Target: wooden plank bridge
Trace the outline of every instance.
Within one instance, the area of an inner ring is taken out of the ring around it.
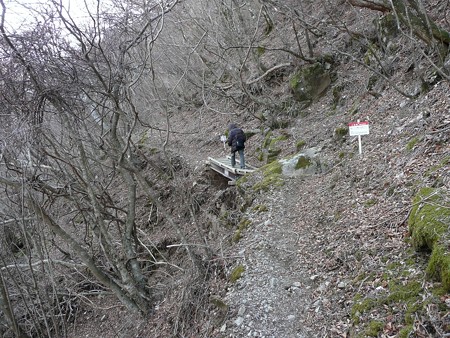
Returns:
[[[233,185],[235,180],[244,175],[248,173],[254,172],[257,168],[246,163],[246,169],[240,169],[240,162],[238,156],[236,156],[236,167],[231,167],[231,157],[227,156],[226,158],[216,158],[208,157],[208,162],[211,169],[219,173],[225,177],[231,180],[230,185]]]

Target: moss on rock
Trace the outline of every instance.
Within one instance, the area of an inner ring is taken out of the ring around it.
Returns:
[[[329,74],[321,63],[315,63],[313,65],[300,69],[290,77],[289,83],[295,100],[303,103],[307,106],[309,105],[324,92],[331,85],[331,78]]]
[[[260,151],[257,155],[258,159],[262,161],[266,160],[266,163],[270,163],[276,160],[278,156],[282,151],[278,146],[279,142],[288,140],[291,135],[287,134],[282,134],[276,137],[274,137],[272,132],[268,132],[265,137],[261,146]]]
[[[270,149],[269,151],[268,149],[266,163],[271,163],[275,161],[277,159],[278,155],[280,155],[282,151],[281,149]]]
[[[308,167],[312,165],[311,159],[309,157],[305,156],[300,156],[298,159],[296,164],[295,167],[296,170],[301,169],[303,169]]]
[[[245,267],[241,264],[237,266],[231,271],[229,279],[231,283],[235,283],[241,277],[245,270]]]
[[[432,252],[426,271],[427,275],[433,278],[440,280],[445,290],[450,291],[450,259],[449,246],[450,242],[448,237],[445,242],[441,242],[436,244]]]
[[[297,140],[296,146],[296,150],[299,151],[305,147],[306,143],[307,142],[303,140],[299,140],[298,142]]]
[[[441,281],[445,290],[450,290],[450,209],[448,206],[448,197],[443,189],[438,189],[426,187],[419,190],[413,201],[413,206],[408,221],[413,246],[417,250],[426,250],[431,251],[431,256],[428,263],[427,270],[428,276]]]
[[[228,308],[228,306],[220,297],[212,295],[210,298],[210,303],[214,305],[217,308],[221,310],[227,310]]]
[[[278,161],[274,161],[266,165],[261,168],[263,177],[261,181],[257,183],[253,186],[253,190],[256,192],[264,191],[268,191],[271,187],[278,187],[283,185],[284,181],[282,177],[282,164]]]
[[[269,148],[270,142],[271,144],[272,136],[272,132],[269,131],[265,136],[262,144],[262,148],[266,149]]]
[[[269,150],[275,148],[276,144],[281,141],[287,140],[289,137],[289,135],[283,134],[279,136],[270,140],[269,146]]]

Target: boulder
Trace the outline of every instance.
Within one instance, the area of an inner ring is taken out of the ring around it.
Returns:
[[[293,177],[301,175],[309,175],[321,173],[325,171],[326,166],[321,159],[319,155],[321,150],[318,146],[301,151],[288,159],[284,159],[279,161],[282,166],[282,175],[289,177]]]
[[[313,65],[301,68],[290,77],[290,87],[295,100],[302,103],[307,107],[322,94],[324,93],[331,83],[331,79],[330,75],[321,63],[315,63]]]

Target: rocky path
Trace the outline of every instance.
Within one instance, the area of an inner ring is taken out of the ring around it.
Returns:
[[[311,274],[308,256],[314,254],[314,250],[305,251],[304,247],[309,247],[313,239],[310,222],[312,218],[306,214],[308,209],[302,208],[302,201],[306,203],[306,199],[315,199],[315,196],[301,190],[306,185],[302,181],[292,179],[286,183],[284,188],[270,196],[265,202],[269,211],[251,215],[252,226],[239,243],[239,252],[242,256],[241,264],[245,267],[245,272],[229,291],[227,297],[226,302],[231,305],[231,318],[222,328],[222,332],[228,337],[301,337],[320,336],[311,325],[311,314],[318,305],[314,296],[318,287],[315,282],[318,277]],[[312,179],[307,185],[317,184],[317,177],[314,183]]]

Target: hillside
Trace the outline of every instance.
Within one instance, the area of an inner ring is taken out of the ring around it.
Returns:
[[[448,208],[448,137],[434,132],[448,125],[448,114],[417,118],[412,111],[403,115],[400,106],[401,99],[391,94],[386,103],[390,111],[376,111],[370,115],[371,129],[370,135],[363,138],[363,154],[359,157],[356,138],[347,137],[340,141],[332,131],[338,125],[336,119],[329,118],[327,122],[317,116],[304,119],[301,124],[311,128],[297,126],[297,136],[307,140],[307,144],[321,147],[321,160],[332,165],[324,173],[287,178],[282,187],[256,197],[247,218],[252,222],[236,250],[242,257],[237,262],[245,267],[245,274],[231,288],[225,299],[234,305],[231,320],[227,322],[227,332],[235,332],[235,337],[241,337],[250,332],[255,336],[289,337],[360,336],[401,336],[400,331],[411,324],[415,336],[441,336],[449,330],[448,304],[446,296],[436,297],[433,291],[439,284],[430,283],[424,274],[429,255],[412,250],[409,239],[408,218],[414,195],[420,187],[441,187],[445,193]],[[429,108],[447,91],[447,84],[443,84],[420,103]],[[409,286],[418,282],[421,287],[419,294],[408,296]],[[404,288],[405,295],[389,301],[398,288]],[[433,107],[432,111],[448,111],[448,99],[441,108]],[[411,140],[423,140],[410,148]],[[239,327],[235,320],[240,317],[244,319]],[[310,138],[316,138],[316,143],[310,144]],[[261,212],[261,206],[267,206],[267,211]],[[346,116],[349,122],[353,116]]]
[[[329,90],[305,111],[304,116],[290,119],[286,128],[272,130],[270,137],[282,151],[277,158],[284,159],[310,148],[317,148],[324,169],[316,174],[280,175],[278,183],[255,191],[254,186],[265,180],[264,169],[246,177],[236,187],[228,186],[225,180],[207,169],[207,156],[220,157],[227,153],[218,139],[230,121],[237,121],[246,129],[260,128],[259,122],[244,115],[219,116],[213,114],[196,119],[191,112],[176,114],[171,119],[172,128],[181,133],[172,135],[171,147],[182,154],[184,170],[189,172],[183,181],[200,204],[201,213],[198,219],[225,270],[210,280],[206,295],[192,297],[191,302],[199,301],[205,312],[188,314],[192,327],[184,327],[186,337],[367,337],[443,337],[450,329],[448,293],[439,292],[440,283],[429,278],[425,272],[431,254],[413,249],[408,226],[408,217],[413,206],[413,198],[422,186],[438,188],[444,192],[444,207],[448,209],[450,100],[447,81],[440,81],[416,99],[407,99],[387,84],[377,97],[363,94],[367,69],[344,63],[336,70],[342,77],[340,81],[353,84],[345,102],[338,109],[333,108],[333,92]],[[138,319],[116,322],[124,314],[97,309],[80,318],[83,328],[76,326],[80,336],[170,337],[177,315],[172,312],[185,298],[165,298],[154,314],[143,322]],[[362,137],[362,155],[358,154],[358,138],[339,134],[339,130],[358,119],[370,122],[370,134]],[[262,132],[249,138],[246,152],[248,161],[257,166],[263,166],[257,155],[266,137]],[[404,85],[405,90],[414,90],[415,83],[403,72],[404,64],[399,63],[399,68],[391,78],[393,82]],[[242,275],[233,283],[229,279],[237,267],[242,267]],[[97,322],[87,324],[91,319],[104,317],[98,333]],[[171,238],[164,227],[162,237]],[[362,94],[350,92],[359,88]],[[359,109],[353,111],[356,101]]]
[[[220,238],[220,256],[226,266],[226,279],[210,291],[211,314],[204,316],[208,321],[199,323],[198,333],[191,336],[248,337],[441,337],[450,332],[450,323],[448,293],[439,291],[441,284],[425,275],[431,253],[414,249],[408,224],[414,197],[422,187],[439,188],[443,192],[445,207],[449,206],[449,142],[450,104],[448,81],[439,80],[415,98],[408,98],[398,92],[416,93],[422,85],[419,74],[410,70],[412,60],[422,60],[422,64],[414,68],[430,75],[431,70],[404,37],[398,36],[393,43],[402,47],[397,53],[388,82],[377,82],[373,93],[367,86],[373,73],[366,67],[345,57],[332,66],[338,78],[332,87],[314,103],[295,117],[278,116],[287,126],[269,130],[266,125],[244,113],[227,116],[204,116],[197,122],[191,121],[191,113],[182,114],[182,121],[174,115],[172,125],[181,130],[202,130],[193,138],[175,139],[174,148],[180,149],[191,167],[202,168],[207,156],[223,156],[222,146],[218,140],[229,122],[239,122],[244,129],[262,131],[250,138],[246,151],[249,162],[262,167],[261,152],[270,152],[268,144],[279,150],[278,159],[285,159],[310,148],[320,149],[318,155],[325,168],[320,173],[285,176],[271,180],[266,188],[254,188],[267,180],[263,170],[246,178],[236,187],[221,187],[224,195],[238,195],[236,210],[243,211],[228,234]],[[357,119],[370,122],[370,135],[362,137],[363,154],[359,156],[357,138],[339,133]],[[351,7],[341,19],[347,22],[357,18],[348,29],[356,31],[371,30],[370,26],[362,27],[371,11],[355,13]],[[232,212],[228,201],[216,209],[220,216]],[[287,92],[286,78],[270,93]],[[322,52],[329,50],[329,41],[317,40],[316,48],[324,43]],[[228,280],[237,270],[243,275],[233,283]],[[347,43],[334,33],[337,45]],[[341,91],[336,104],[336,87]],[[355,47],[347,44],[346,51]],[[443,222],[449,226],[448,216]]]
[[[131,1],[125,15],[110,12],[109,28],[99,39],[95,30],[78,35],[80,48],[61,43],[45,48],[50,30],[42,30],[30,55],[26,34],[18,40],[2,31],[5,81],[1,82],[6,111],[29,112],[20,122],[36,129],[16,128],[17,118],[7,119],[0,132],[2,138],[0,180],[3,189],[0,210],[2,231],[0,281],[0,331],[6,338],[17,335],[43,337],[204,337],[213,338],[237,337],[448,337],[450,333],[450,122],[448,5],[442,1],[387,3],[361,0],[343,2],[203,1],[190,2],[175,1],[149,9]],[[232,184],[208,167],[207,157],[224,157],[230,150],[219,141],[232,121],[247,131],[246,160],[259,169]],[[349,122],[368,121],[371,133],[362,136],[361,155],[357,137],[349,135]],[[19,82],[16,68],[29,76]],[[7,228],[10,220],[22,227]]]
[[[310,107],[307,117],[293,120],[291,126],[277,132],[290,137],[280,143],[285,157],[295,154],[297,140],[305,140],[305,147],[320,147],[320,157],[327,169],[317,174],[282,177],[283,185],[269,186],[267,191],[254,193],[251,187],[264,179],[258,171],[236,187],[220,183],[221,179],[208,171],[205,162],[207,156],[224,156],[224,151],[218,137],[227,124],[212,117],[202,133],[192,140],[184,138],[176,145],[182,152],[188,166],[197,173],[197,177],[188,176],[187,185],[194,186],[194,194],[206,193],[207,202],[201,208],[239,214],[239,220],[221,236],[210,233],[211,243],[219,242],[220,251],[216,252],[225,268],[225,276],[217,276],[208,290],[209,310],[194,327],[197,332],[188,336],[227,337],[311,337],[402,336],[427,337],[443,337],[450,327],[448,294],[435,295],[440,285],[425,276],[429,254],[412,249],[408,227],[408,217],[413,204],[413,197],[421,187],[438,187],[445,192],[447,205],[450,180],[448,163],[449,147],[450,100],[448,94],[448,83],[441,81],[426,94],[411,102],[387,87],[381,98],[366,97],[360,104],[371,114],[355,115],[351,113],[329,114],[326,102],[332,100],[330,93]],[[81,318],[83,328],[77,327],[78,336],[109,336],[113,333],[122,337],[170,337],[171,324],[164,321],[172,316],[170,303],[165,307],[163,303],[153,316],[144,322],[136,319],[126,325],[108,310],[94,310]],[[334,131],[359,117],[370,122],[370,134],[362,138],[363,154],[359,156],[357,137],[339,136]],[[260,165],[254,154],[261,141],[256,135],[249,140],[246,155],[251,164]],[[181,130],[192,130],[197,124],[187,125],[188,116],[173,123]],[[228,278],[239,265],[244,268],[241,277],[233,284]],[[242,220],[248,220],[239,240],[232,240]],[[420,291],[409,291],[408,286],[419,282]],[[370,298],[381,302],[363,306]],[[105,317],[98,328],[97,322],[85,323]],[[403,296],[394,296],[404,287]],[[216,229],[204,229],[212,233]]]

